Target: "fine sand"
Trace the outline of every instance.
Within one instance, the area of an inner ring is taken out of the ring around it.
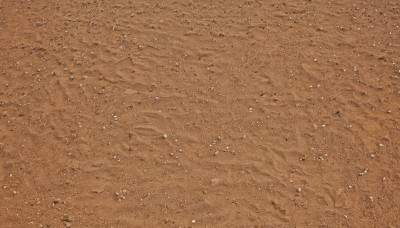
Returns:
[[[400,227],[400,2],[396,0],[285,0],[142,0],[0,0],[0,227],[255,227]]]

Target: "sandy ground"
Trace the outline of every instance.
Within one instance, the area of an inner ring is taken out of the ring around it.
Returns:
[[[0,227],[252,227],[400,227],[400,1],[340,0],[336,1],[314,0],[248,0],[244,1],[208,0],[146,0],[142,1],[120,0],[0,0]]]

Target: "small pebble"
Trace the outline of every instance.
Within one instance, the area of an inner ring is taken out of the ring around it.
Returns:
[[[368,168],[365,168],[363,171],[358,173],[359,176],[363,176],[364,175],[368,172]]]

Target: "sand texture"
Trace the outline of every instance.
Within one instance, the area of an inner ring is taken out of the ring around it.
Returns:
[[[400,227],[400,1],[396,0],[284,0],[56,0],[0,0],[0,227],[259,227]]]

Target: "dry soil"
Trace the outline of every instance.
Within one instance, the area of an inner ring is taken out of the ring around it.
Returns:
[[[396,0],[336,0],[162,0],[0,0],[0,227],[254,227],[400,227],[400,2]]]

